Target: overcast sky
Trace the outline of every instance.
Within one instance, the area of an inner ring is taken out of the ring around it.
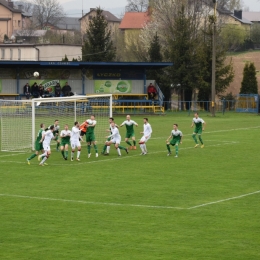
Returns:
[[[102,8],[107,7],[112,8],[126,6],[127,0],[82,0],[83,2],[84,9],[88,6],[101,6]],[[258,0],[243,0],[245,6],[249,6],[251,12],[252,11],[260,11],[260,1]],[[72,0],[59,0],[60,3],[72,2]]]

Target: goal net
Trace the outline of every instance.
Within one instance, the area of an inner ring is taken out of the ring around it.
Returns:
[[[39,98],[28,101],[0,101],[1,125],[1,151],[19,151],[27,149],[34,149],[34,146],[37,134],[40,128],[40,124],[44,124],[46,128],[54,124],[55,119],[59,121],[60,131],[64,129],[64,125],[68,124],[70,129],[74,126],[74,122],[77,121],[81,124],[86,120],[90,118],[91,115],[95,115],[95,119],[97,122],[95,129],[96,140],[98,144],[105,142],[106,131],[104,130],[108,128],[108,118],[112,116],[112,95],[109,94],[105,95],[100,95],[78,96],[54,98]],[[53,145],[56,143],[53,140]]]

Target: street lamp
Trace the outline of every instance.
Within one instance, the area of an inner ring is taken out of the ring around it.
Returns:
[[[216,74],[216,17],[217,1],[215,0],[213,0],[214,8],[214,13],[212,19],[213,24],[212,41],[212,81],[211,98],[211,104],[212,116],[215,117],[215,92]]]

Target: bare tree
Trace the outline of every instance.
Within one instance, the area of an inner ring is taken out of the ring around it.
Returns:
[[[62,6],[60,4],[58,0],[33,0],[33,18],[38,27],[42,29],[50,24],[54,26],[64,17],[65,17],[65,13]]]
[[[126,12],[143,12],[147,11],[149,3],[149,0],[127,0]]]

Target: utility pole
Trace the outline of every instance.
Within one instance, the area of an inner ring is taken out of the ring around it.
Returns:
[[[212,81],[211,98],[211,104],[212,116],[215,117],[216,104],[215,103],[215,95],[216,89],[215,91],[216,77],[216,21],[217,19],[216,14],[217,4],[217,0],[213,0],[214,8],[213,23],[212,40]]]

